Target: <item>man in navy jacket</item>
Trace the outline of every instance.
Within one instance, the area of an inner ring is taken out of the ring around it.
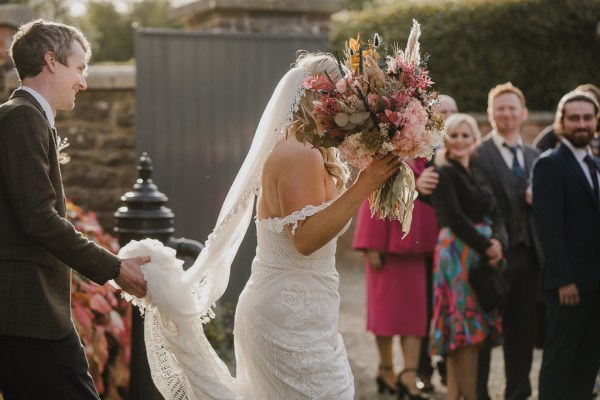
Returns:
[[[557,149],[547,151],[538,158],[533,169],[533,210],[544,255],[543,272],[543,288],[545,292],[547,313],[547,335],[540,374],[539,400],[562,399],[591,399],[596,376],[600,365],[600,343],[598,336],[600,329],[600,259],[597,252],[600,241],[600,160],[592,155],[590,144],[594,136],[599,116],[598,102],[586,92],[573,91],[566,94],[559,103],[555,120],[555,128],[561,142]]]

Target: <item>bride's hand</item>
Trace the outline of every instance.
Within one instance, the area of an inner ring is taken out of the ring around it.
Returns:
[[[368,194],[380,188],[388,179],[396,174],[399,170],[400,161],[398,156],[389,153],[385,155],[375,158],[364,170],[360,172],[355,184],[364,189]]]

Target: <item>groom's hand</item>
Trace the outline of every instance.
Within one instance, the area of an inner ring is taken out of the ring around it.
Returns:
[[[146,293],[146,282],[140,268],[144,264],[150,262],[150,257],[144,256],[121,260],[121,267],[119,275],[114,281],[126,292],[139,298],[145,297]]]

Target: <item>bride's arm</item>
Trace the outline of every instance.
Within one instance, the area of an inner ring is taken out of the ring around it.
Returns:
[[[352,186],[346,191],[330,206],[308,218],[299,222],[294,234],[291,234],[291,227],[287,228],[294,245],[299,252],[304,255],[309,255],[331,241],[355,214],[367,196],[384,184],[386,180],[398,171],[398,158],[389,154],[388,156],[374,160],[358,177]],[[324,174],[323,160],[319,152],[306,150],[287,159],[285,165],[281,165],[277,181],[277,192],[282,215],[288,215],[303,208],[307,205],[320,205],[327,200],[326,181],[329,177]]]

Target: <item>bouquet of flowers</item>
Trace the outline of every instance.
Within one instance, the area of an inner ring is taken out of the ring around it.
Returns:
[[[302,138],[315,146],[338,147],[341,155],[350,164],[361,170],[367,167],[374,157],[392,152],[401,159],[422,157],[431,158],[435,147],[443,140],[443,117],[432,112],[432,106],[436,104],[437,93],[427,90],[432,84],[419,52],[420,25],[414,20],[406,48],[402,50],[395,44],[392,49],[392,55],[380,56],[381,39],[377,34],[366,44],[360,42],[360,36],[355,39],[351,38],[347,43],[343,60],[338,57],[338,65],[341,78],[337,79],[326,73],[322,76],[311,76],[304,81],[304,88],[315,93],[316,99],[313,103],[312,118],[315,126],[303,129]],[[410,229],[413,202],[416,196],[413,172],[403,160],[399,172],[370,196],[371,213],[380,217],[400,220],[405,236]]]

